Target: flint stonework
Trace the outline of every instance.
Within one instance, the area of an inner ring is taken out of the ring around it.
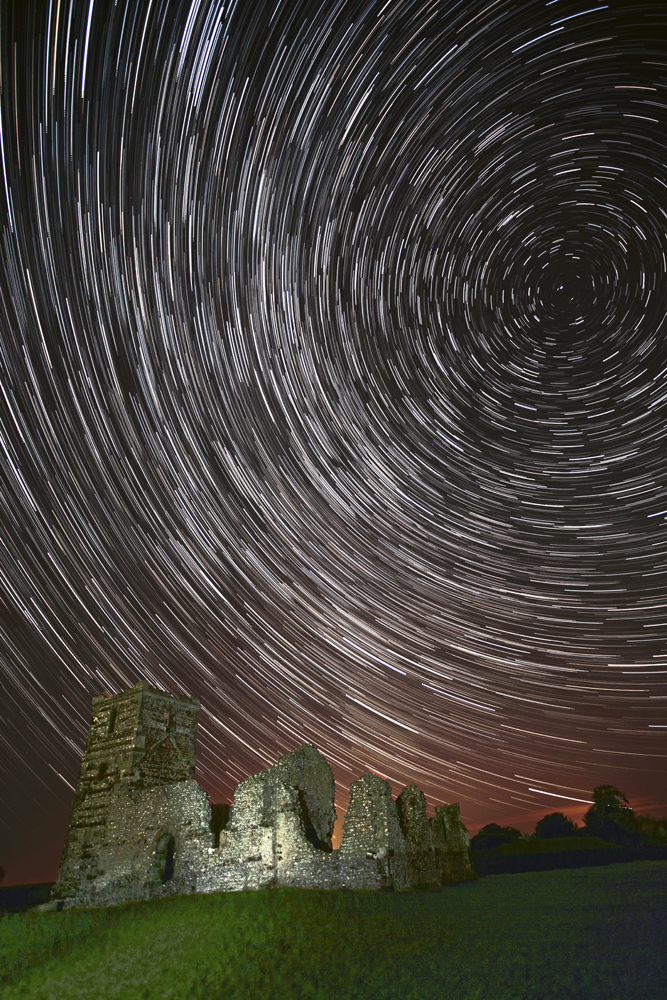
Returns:
[[[52,902],[63,907],[106,906],[134,899],[155,898],[176,894],[258,890],[279,886],[334,889],[426,889],[478,878],[471,865],[469,837],[457,804],[436,807],[436,817],[427,819],[425,794],[409,784],[394,801],[390,782],[369,771],[352,784],[340,850],[331,849],[335,818],[334,779],[326,758],[308,743],[285,755],[272,767],[250,776],[235,789],[234,804],[211,804],[206,793],[194,780],[199,698],[176,698],[141,681],[133,688],[112,697],[101,695],[93,698],[93,714]]]

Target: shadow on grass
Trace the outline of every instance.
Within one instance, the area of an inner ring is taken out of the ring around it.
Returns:
[[[474,850],[471,854],[474,868],[480,876],[586,867],[596,867],[636,861],[667,860],[667,848],[654,846],[635,848],[623,847],[608,843],[599,838],[589,837],[583,838],[568,837],[545,840],[519,841],[490,850]]]
[[[0,914],[22,912],[32,907],[48,901],[53,882],[45,883],[20,886],[0,886]]]

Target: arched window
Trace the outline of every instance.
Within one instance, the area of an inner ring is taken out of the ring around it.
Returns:
[[[107,731],[109,735],[114,732],[116,722],[117,712],[117,706],[115,705],[111,707],[108,722],[108,727]]]
[[[174,864],[175,842],[173,835],[166,833],[159,838],[156,848],[156,859],[159,878],[165,883],[173,878],[174,872]]]
[[[97,780],[102,780],[106,777],[108,766],[108,762],[102,762],[99,767],[97,776]]]

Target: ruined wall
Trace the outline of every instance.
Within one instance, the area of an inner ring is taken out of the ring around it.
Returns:
[[[472,864],[470,852],[470,837],[460,815],[460,807],[458,803],[434,807],[436,816],[428,820],[432,830],[433,841],[438,857],[438,874],[442,885],[446,885],[477,878]]]
[[[442,864],[440,856],[440,849],[435,847],[432,826],[427,817],[427,805],[424,793],[413,783],[403,789],[396,801],[400,825],[405,841],[403,854],[397,860],[395,867],[401,864],[400,878],[397,870],[395,874],[395,887],[397,880],[400,888],[432,889],[440,887],[442,879]]]
[[[206,864],[211,837],[210,824],[210,807],[206,793],[194,780],[137,789],[128,783],[117,785],[111,792],[104,838],[95,845],[94,855],[89,861],[82,879],[82,869],[72,865],[66,876],[62,869],[56,888],[63,898],[75,898],[77,906],[113,905],[122,901],[201,891],[199,881]]]
[[[344,821],[343,836],[339,852],[343,874],[347,884],[356,888],[375,889],[385,889],[390,887],[393,881],[391,863],[394,859],[394,869],[399,871],[399,887],[402,887],[402,871],[396,856],[404,853],[405,847],[396,804],[392,797],[392,790],[388,781],[371,772],[367,772],[351,785],[349,807]]]
[[[468,833],[462,823],[458,805],[436,807],[436,816],[429,820],[425,795],[414,783],[405,787],[394,802],[390,783],[369,771],[351,786],[350,804],[344,824],[343,838],[339,852],[341,862],[339,872],[342,882],[356,888],[383,889],[390,887],[397,891],[431,889],[477,877],[471,864]]]
[[[220,835],[220,847],[210,847],[207,869],[201,880],[209,891],[265,888],[281,885],[319,886],[322,880],[331,882],[332,838],[335,819],[333,775],[324,757],[311,745],[303,745],[280,759],[275,766],[250,777],[237,787],[228,823]]]
[[[65,906],[106,906],[130,899],[153,898],[176,893],[256,890],[278,886],[336,889],[426,889],[477,877],[471,865],[468,834],[462,823],[458,805],[436,806],[436,816],[428,820],[425,795],[416,785],[407,785],[395,801],[388,781],[369,771],[352,784],[340,850],[331,850],[335,819],[334,778],[326,759],[315,747],[305,744],[281,758],[276,765],[249,777],[236,788],[233,806],[209,803],[207,794],[194,780],[195,746],[199,698],[174,698],[143,683],[110,699],[103,696],[93,699],[93,715],[53,900],[63,900]]]

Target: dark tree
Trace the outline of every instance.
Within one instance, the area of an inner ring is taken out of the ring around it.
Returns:
[[[629,801],[625,795],[617,787],[610,785],[595,786],[593,793],[594,808],[598,810],[625,810],[633,811],[629,809]]]
[[[535,837],[542,839],[547,839],[574,836],[578,829],[578,826],[561,812],[555,812],[545,816],[537,823],[535,831]]]
[[[514,828],[506,827],[501,827],[493,822],[483,827],[476,836],[471,839],[471,849],[492,849],[500,846],[518,841],[521,837],[520,831]]]
[[[624,846],[636,847],[642,843],[642,837],[638,830],[636,815],[629,806],[627,797],[616,786],[602,785],[596,787],[593,792],[593,804],[585,814],[584,819],[587,834]]]

